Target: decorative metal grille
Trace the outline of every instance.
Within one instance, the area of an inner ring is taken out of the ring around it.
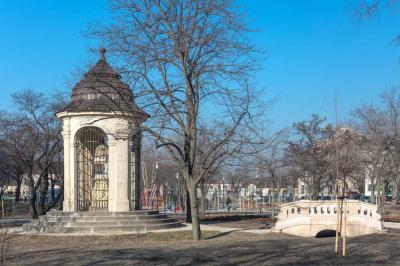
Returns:
[[[107,136],[101,129],[93,127],[87,127],[78,132],[77,139],[77,163],[78,185],[78,211],[104,211],[108,210],[108,191],[109,187],[108,172],[108,151]]]

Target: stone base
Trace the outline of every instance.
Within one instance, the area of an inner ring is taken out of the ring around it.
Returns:
[[[127,200],[114,201],[110,200],[109,203],[109,209],[107,209],[111,212],[129,212],[130,206],[129,201]]]
[[[75,234],[110,234],[133,233],[137,233],[148,232],[154,230],[181,227],[182,225],[174,219],[167,216],[156,211],[140,210],[141,211],[118,212],[71,212],[51,211],[35,220],[30,223],[23,226],[25,232],[48,233]]]
[[[336,230],[336,224],[328,219],[323,220],[321,219],[314,219],[306,218],[302,220],[297,220],[297,223],[287,224],[277,223],[275,226],[274,231],[288,234],[306,237],[316,237],[317,233],[323,230]],[[346,235],[348,237],[353,237],[370,234],[384,232],[383,226],[379,224],[373,224],[372,222],[369,224],[362,221],[358,221],[354,219],[347,222]]]

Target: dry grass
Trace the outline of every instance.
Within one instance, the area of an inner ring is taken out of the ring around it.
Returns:
[[[203,231],[203,237],[208,240],[198,241],[193,241],[191,231],[153,233],[112,236],[67,236],[19,235],[8,241],[7,263],[11,265],[150,265],[258,265],[386,265],[398,265],[398,246],[400,242],[400,230],[392,230],[386,234],[375,234],[359,237],[349,238],[347,248],[348,253],[346,257],[338,256],[333,253],[334,239],[330,238],[317,239],[297,237],[283,234],[271,233],[263,235],[244,233],[246,232],[220,233],[213,231]]]

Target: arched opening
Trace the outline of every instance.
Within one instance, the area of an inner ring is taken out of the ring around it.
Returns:
[[[322,230],[317,233],[315,237],[315,238],[319,238],[334,237],[336,236],[336,230],[328,229],[324,230]],[[339,231],[339,235],[340,237],[340,233]]]
[[[109,188],[108,171],[108,147],[106,134],[100,129],[96,127],[87,127],[80,129],[76,136],[76,155],[78,195],[78,211],[104,211],[108,210],[108,192]]]

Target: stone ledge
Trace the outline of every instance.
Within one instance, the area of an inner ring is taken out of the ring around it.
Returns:
[[[63,233],[67,234],[72,233],[88,234],[99,233],[110,234],[117,232],[135,233],[139,231],[148,231],[180,227],[182,225],[174,219],[161,214],[157,211],[149,210],[141,210],[143,211],[121,212],[83,212],[75,213],[55,211],[51,211],[28,224],[23,225],[24,232],[45,233]]]

